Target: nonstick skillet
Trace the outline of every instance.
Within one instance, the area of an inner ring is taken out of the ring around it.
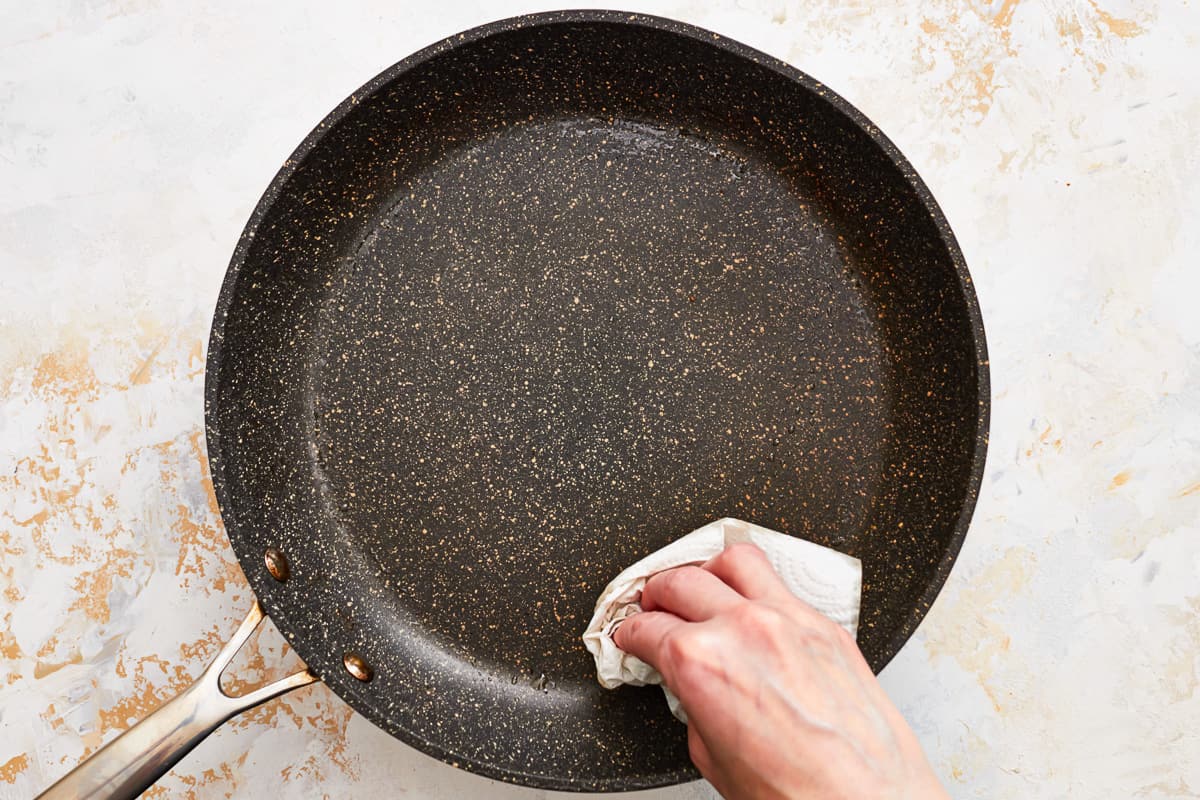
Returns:
[[[580,637],[598,593],[621,568],[692,529],[723,516],[739,517],[851,553],[865,565],[860,647],[878,672],[909,637],[943,584],[966,532],[984,464],[989,398],[983,325],[965,263],[939,207],[907,161],[870,121],[822,84],[776,60],[706,30],[647,16],[591,10],[518,17],[456,35],[403,60],[352,94],[306,138],[269,186],[239,240],[218,302],[210,340],[205,399],[210,469],[229,539],[262,606],[309,669],[241,699],[221,695],[216,677],[262,615],[258,608],[198,683],[59,782],[46,796],[133,796],[232,714],[318,677],[361,714],[401,740],[456,766],[530,787],[622,791],[690,780],[686,734],[654,689],[601,690]]]

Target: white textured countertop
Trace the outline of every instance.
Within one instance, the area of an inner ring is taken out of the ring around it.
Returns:
[[[940,600],[883,678],[956,798],[1200,797],[1200,72],[1200,7],[1186,2],[1139,6],[1117,0],[853,3],[748,1],[718,3],[622,2],[621,6],[707,26],[795,64],[840,92],[882,127],[924,176],[957,233],[976,282],[991,351],[994,403],[989,463],[971,533]],[[220,281],[242,225],[286,154],[349,92],[392,62],[441,37],[495,18],[564,5],[504,2],[219,4],[9,2],[0,16],[0,798],[27,798],[199,673],[251,600],[220,527],[205,464],[201,394],[206,337]],[[395,742],[318,685],[263,707],[219,730],[152,791],[157,798],[366,796],[532,798],[548,794],[497,784],[450,768]],[[278,658],[280,637],[271,630],[240,669],[251,680]],[[710,797],[710,788],[697,784],[643,795],[658,798]]]

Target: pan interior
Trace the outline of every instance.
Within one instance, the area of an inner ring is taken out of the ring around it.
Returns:
[[[620,569],[690,529],[727,514],[845,548],[868,521],[882,474],[889,394],[883,352],[868,298],[835,231],[805,199],[809,193],[751,152],[652,122],[581,117],[529,120],[470,142],[403,182],[346,260],[324,305],[319,336],[328,355],[312,372],[320,464],[331,507],[353,542],[390,579],[419,627],[451,652],[523,682],[550,675],[559,691],[594,692],[595,679],[579,640],[597,595]]]
[[[602,691],[579,638],[601,589],[623,567],[694,528],[733,515],[848,552],[865,562],[861,648],[878,671],[911,633],[961,542],[981,467],[981,329],[959,256],[930,198],[874,130],[822,87],[751,51],[675,23],[592,12],[529,17],[444,42],[389,71],[355,94],[301,146],[256,210],[234,258],[214,326],[207,401],[212,473],[229,535],[256,593],[305,661],[347,701],[383,728],[438,757],[496,777],[555,789],[630,789],[691,779],[685,734],[654,689]],[[278,584],[261,567],[268,546],[287,553],[293,577]],[[357,683],[340,666],[351,649],[375,667],[370,684]]]

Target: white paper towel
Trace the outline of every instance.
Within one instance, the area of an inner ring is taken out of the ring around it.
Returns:
[[[856,636],[861,599],[861,564],[859,560],[825,547],[733,518],[725,518],[698,529],[651,554],[621,572],[606,588],[596,603],[594,615],[583,637],[586,647],[595,657],[598,681],[606,688],[612,689],[624,684],[637,685],[662,684],[662,676],[648,664],[616,647],[611,634],[619,622],[642,610],[639,604],[643,587],[651,575],[680,566],[704,563],[730,545],[748,541],[761,548],[790,592]],[[686,722],[686,716],[677,699],[663,686],[672,714]]]

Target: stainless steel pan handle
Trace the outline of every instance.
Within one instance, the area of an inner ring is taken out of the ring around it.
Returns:
[[[39,796],[39,800],[123,800],[137,797],[222,723],[234,716],[288,691],[318,680],[308,669],[236,697],[225,694],[220,685],[221,674],[263,619],[264,614],[256,601],[238,630],[194,683],[83,762]]]

